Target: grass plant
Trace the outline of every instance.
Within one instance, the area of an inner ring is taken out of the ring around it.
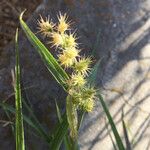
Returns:
[[[67,94],[66,101],[66,112],[62,115],[57,103],[56,102],[56,107],[58,119],[58,122],[54,131],[52,135],[48,135],[42,127],[42,126],[28,105],[24,103],[21,95],[20,76],[19,56],[18,39],[18,31],[17,29],[15,42],[16,44],[16,58],[15,77],[16,81],[15,88],[15,97],[16,105],[15,109],[11,106],[4,103],[0,103],[0,105],[8,111],[16,114],[16,123],[15,127],[16,131],[16,150],[25,150],[24,131],[23,121],[31,126],[30,127],[35,129],[35,132],[45,140],[49,146],[49,150],[59,150],[64,141],[66,150],[79,150],[78,143],[78,132],[79,128],[82,124],[83,117],[86,112],[90,112],[94,109],[95,101],[98,100],[101,104],[113,132],[116,142],[116,144],[119,150],[125,150],[123,143],[110,113],[105,102],[98,89],[96,89],[95,85],[97,71],[100,66],[100,61],[98,61],[92,69],[91,65],[93,61],[91,56],[86,57],[80,55],[80,51],[79,45],[77,42],[77,36],[75,32],[72,32],[71,23],[68,19],[67,14],[59,13],[58,18],[58,22],[54,23],[50,18],[43,19],[42,15],[38,21],[38,29],[41,34],[49,39],[48,43],[57,50],[57,55],[56,59],[51,53],[51,50],[47,49],[46,47],[30,29],[27,24],[23,20],[23,16],[24,12],[22,12],[19,19],[20,19],[21,28],[22,28],[27,38],[34,47],[40,56],[45,65],[54,78],[61,87],[65,90]],[[32,118],[28,118],[22,111],[22,103],[29,113],[32,114]],[[71,73],[67,71],[71,69]],[[79,116],[79,112],[81,112]]]

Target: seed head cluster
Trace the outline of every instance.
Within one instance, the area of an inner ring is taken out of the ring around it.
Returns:
[[[57,23],[53,23],[49,18],[49,17],[44,20],[41,16],[38,22],[38,29],[41,34],[49,38],[50,40],[51,45],[57,49],[58,55],[58,60],[61,65],[62,66],[66,69],[69,69],[73,71],[70,75],[70,79],[65,83],[68,85],[68,94],[72,97],[73,103],[76,107],[77,108],[82,109],[89,112],[93,110],[94,105],[94,101],[96,97],[96,92],[95,88],[88,85],[87,77],[90,72],[90,68],[92,61],[93,60],[89,57],[82,56],[78,53],[80,53],[79,47],[77,41],[76,34],[71,32],[72,31],[71,27],[71,23],[68,21],[68,17],[67,14],[62,15],[60,12],[58,16],[58,21]]]

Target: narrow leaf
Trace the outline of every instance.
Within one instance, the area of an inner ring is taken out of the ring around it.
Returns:
[[[129,138],[127,129],[124,119],[124,113],[122,109],[122,125],[125,139],[126,147],[127,150],[131,150],[132,149],[131,146]]]
[[[109,125],[106,121],[106,117],[105,119],[105,125],[109,136],[111,140],[112,144],[114,148],[114,150],[118,150],[112,136],[109,130],[108,125]]]
[[[58,117],[60,123],[62,120],[62,119],[61,115],[60,110],[56,101],[55,102],[57,114],[57,118]]]
[[[116,141],[117,145],[119,149],[120,150],[125,150],[125,149],[120,136],[117,130],[113,120],[109,111],[101,95],[99,94],[98,96],[104,111],[106,115],[112,130]]]
[[[22,110],[22,105],[21,94],[20,79],[20,73],[19,58],[18,42],[18,29],[16,32],[15,42],[16,56],[15,76],[16,78],[15,87],[15,99],[16,115],[16,120],[15,124],[16,134],[16,150],[25,150],[24,135],[23,119]]]

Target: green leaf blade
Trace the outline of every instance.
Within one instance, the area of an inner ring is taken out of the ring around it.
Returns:
[[[101,95],[99,94],[98,96],[104,111],[106,115],[112,130],[116,141],[117,145],[119,149],[120,150],[125,150],[125,148],[123,144],[120,136],[118,132],[114,122],[108,109]]]
[[[15,88],[15,99],[16,115],[16,120],[15,124],[16,134],[16,150],[25,150],[24,134],[23,120],[22,109],[22,103],[21,94],[20,79],[20,72],[19,59],[19,55],[18,40],[18,29],[16,32],[15,42],[16,56],[15,76],[16,77]]]

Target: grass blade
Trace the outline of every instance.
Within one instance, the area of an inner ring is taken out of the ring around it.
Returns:
[[[126,147],[127,150],[131,150],[132,149],[131,146],[129,138],[127,129],[126,124],[124,120],[124,113],[122,109],[122,123],[123,131],[125,139]]]
[[[106,115],[112,130],[116,141],[117,145],[119,149],[120,150],[125,150],[125,149],[120,136],[117,130],[113,120],[109,111],[101,95],[99,94],[98,96],[104,111]]]
[[[106,121],[106,117],[105,119],[105,125],[109,136],[113,146],[114,150],[118,150],[112,136],[109,130],[108,124],[109,125]]]
[[[55,102],[57,114],[57,116],[60,123],[62,120],[62,119],[59,107],[56,101]]]
[[[16,115],[16,120],[15,124],[16,134],[16,150],[25,150],[24,135],[23,119],[22,110],[22,105],[21,94],[20,79],[20,73],[19,58],[18,37],[18,29],[16,32],[15,42],[16,56],[15,76],[16,78],[15,87],[15,99]]]
[[[35,35],[29,28],[23,20],[22,17],[24,12],[22,12],[20,16],[20,23],[22,28],[26,35],[28,39],[34,47],[37,50],[41,57],[48,69],[59,84],[63,86],[64,89],[68,88],[67,87],[65,83],[66,80],[70,78],[68,77],[67,73],[64,70],[58,63],[56,60],[49,51]]]

